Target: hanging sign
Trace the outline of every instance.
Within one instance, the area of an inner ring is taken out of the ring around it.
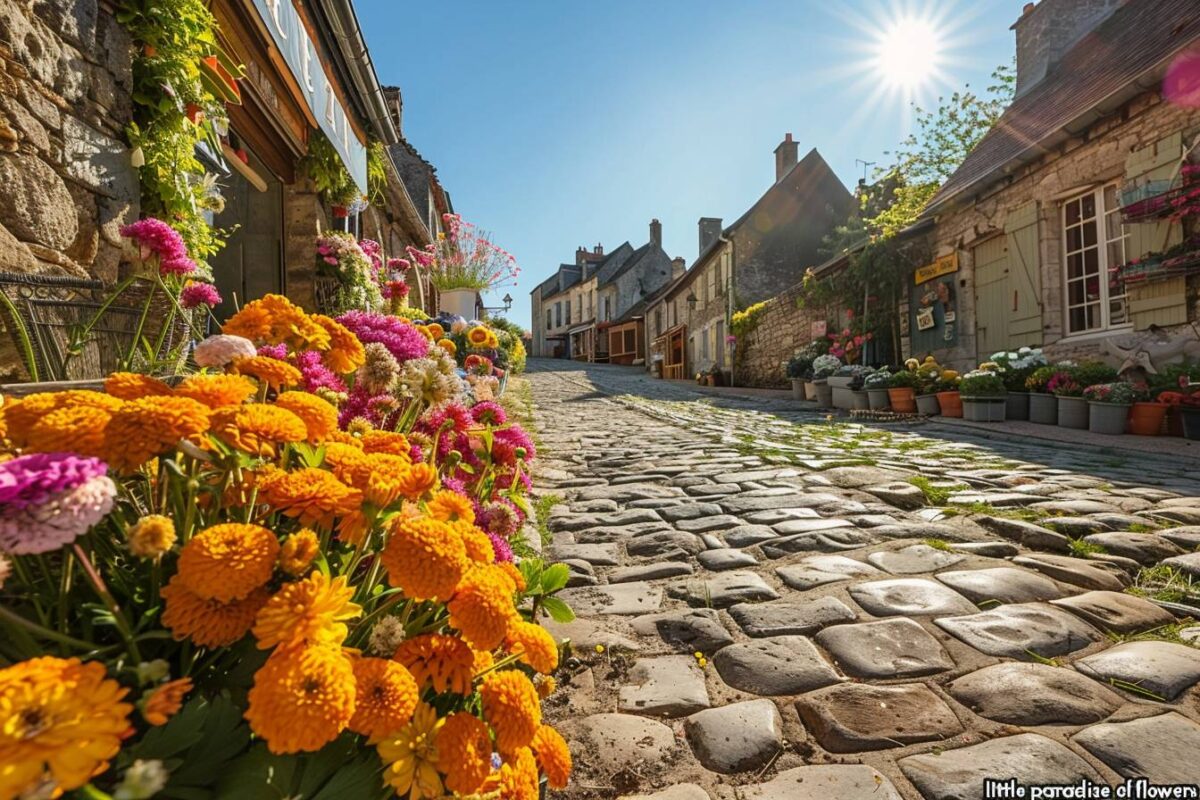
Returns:
[[[916,269],[914,275],[914,285],[919,285],[939,276],[953,273],[958,270],[958,263],[957,250],[945,256],[937,258],[933,263]]]
[[[331,82],[317,55],[316,48],[292,0],[254,0],[254,5],[302,91],[309,109],[317,120],[319,126],[336,149],[346,168],[361,192],[367,193],[367,158],[366,149],[351,127],[348,114],[335,93]]]

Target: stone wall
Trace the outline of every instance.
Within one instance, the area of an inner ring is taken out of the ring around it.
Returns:
[[[771,301],[757,318],[757,327],[739,339],[735,363],[735,383],[740,386],[775,388],[784,388],[790,384],[786,376],[786,365],[794,353],[812,341],[812,324],[830,318],[829,309],[801,308],[797,302],[803,293],[802,283],[798,283]]]

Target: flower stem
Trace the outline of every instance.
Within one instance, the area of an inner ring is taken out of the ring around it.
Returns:
[[[114,622],[126,644],[128,650],[134,664],[140,663],[142,659],[131,629],[119,605],[100,576],[95,570],[87,556],[78,543],[74,543],[73,548],[77,556],[81,567],[90,580],[98,595],[104,603],[114,618]]]

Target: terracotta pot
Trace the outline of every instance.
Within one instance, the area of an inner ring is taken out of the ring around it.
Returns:
[[[1165,416],[1168,408],[1166,404],[1151,402],[1138,402],[1133,404],[1129,412],[1128,430],[1132,435],[1155,436],[1161,433]]]
[[[945,417],[960,418],[963,416],[963,409],[961,397],[959,391],[946,391],[936,393],[941,411],[941,415]]]
[[[888,395],[892,410],[898,413],[916,413],[915,392],[913,388],[909,387],[888,388]]]

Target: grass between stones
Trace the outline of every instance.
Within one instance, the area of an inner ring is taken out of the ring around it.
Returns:
[[[552,534],[548,525],[551,512],[554,507],[564,502],[563,498],[556,494],[549,494],[538,497],[534,504],[534,513],[537,530],[543,546],[549,546],[552,540]]]
[[[907,482],[919,488],[930,506],[945,506],[953,493],[966,490],[971,488],[964,484],[942,485],[935,485],[932,480],[924,476],[911,476]]]
[[[1160,564],[1142,568],[1134,579],[1134,583],[1126,589],[1127,593],[1165,602],[1194,605],[1200,608],[1200,582],[1180,570],[1164,564]]]
[[[1115,643],[1120,643],[1138,641],[1163,641],[1192,646],[1188,641],[1182,638],[1181,633],[1184,629],[1196,626],[1197,622],[1190,616],[1173,623],[1135,633],[1117,633],[1110,631],[1105,631],[1105,636]]]
[[[1087,541],[1082,538],[1071,538],[1069,546],[1071,555],[1078,558],[1085,558],[1089,555],[1094,554],[1102,554],[1107,552],[1103,546],[1093,543]]]

